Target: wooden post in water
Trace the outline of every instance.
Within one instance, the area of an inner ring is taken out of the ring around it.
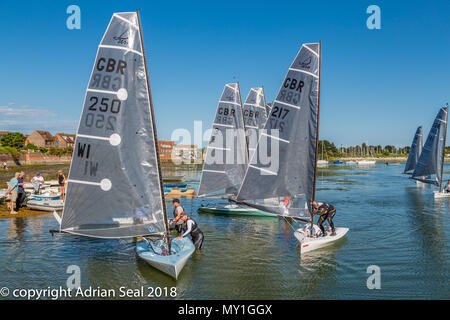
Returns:
[[[316,187],[317,173],[317,161],[318,155],[319,133],[319,129],[320,107],[320,97],[321,75],[321,40],[319,43],[319,68],[318,73],[319,77],[318,81],[318,97],[317,118],[317,123],[316,140],[315,161],[314,172],[313,191],[312,202],[316,201],[315,200]],[[311,204],[312,211],[311,214],[311,237],[313,236],[314,216],[314,209],[312,203]]]
[[[158,169],[158,173],[159,177],[161,194],[162,200],[162,207],[164,216],[164,220],[166,228],[166,238],[169,254],[171,253],[171,240],[166,207],[165,202],[164,190],[162,176],[161,168],[159,151],[157,135],[156,125],[150,85],[148,69],[143,38],[142,30],[139,13],[138,9],[136,9],[137,16],[140,35],[140,42],[142,50],[145,70],[147,82],[147,89],[149,100],[151,116],[152,116],[152,124],[156,154]]]

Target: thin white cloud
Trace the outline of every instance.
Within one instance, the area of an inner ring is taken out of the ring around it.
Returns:
[[[78,120],[66,120],[60,119],[59,114],[56,112],[45,108],[33,107],[26,105],[17,106],[14,102],[10,102],[7,106],[3,105],[0,105],[0,131],[16,131],[28,134],[36,130],[44,130],[52,132],[64,132],[68,133],[75,132],[78,125]]]
[[[9,104],[8,106],[0,106],[0,119],[8,119],[15,118],[13,119],[22,118],[33,118],[40,117],[40,118],[47,117],[45,118],[52,117],[56,117],[57,113],[53,111],[47,109],[41,108],[31,108],[26,105],[18,107],[14,105]]]

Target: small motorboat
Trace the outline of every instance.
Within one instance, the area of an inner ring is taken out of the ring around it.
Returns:
[[[53,199],[42,200],[38,200],[32,199],[27,201],[26,205],[29,209],[41,211],[51,211],[49,212],[56,211],[60,211],[63,209],[64,205],[64,201],[60,199],[52,200]]]

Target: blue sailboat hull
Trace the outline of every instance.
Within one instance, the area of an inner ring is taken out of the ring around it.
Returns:
[[[164,246],[162,240],[152,242],[142,241],[137,243],[136,247],[137,255],[155,268],[169,275],[175,279],[177,278],[187,261],[195,251],[195,247],[190,238],[186,237],[179,240],[175,239],[171,241],[172,251],[172,255],[164,255]]]

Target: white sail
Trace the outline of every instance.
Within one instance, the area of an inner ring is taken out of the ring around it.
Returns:
[[[225,197],[236,195],[245,173],[248,162],[248,158],[244,126],[240,92],[238,83],[231,83],[225,85],[223,92],[219,101],[213,125],[211,137],[208,145],[198,193],[198,197]]]
[[[61,231],[92,237],[112,238],[131,237],[145,235],[162,235],[167,231],[161,186],[156,141],[151,109],[148,83],[137,12],[114,14],[100,43],[87,89],[82,113],[78,129],[68,181],[67,194],[61,222]]]
[[[263,129],[267,120],[266,107],[266,102],[263,87],[257,88],[251,88],[243,106],[244,120],[245,129],[248,149],[249,159],[251,159],[254,151],[255,151],[259,138],[260,130]]]
[[[290,216],[306,220],[311,217],[310,205],[314,198],[317,151],[319,104],[320,54],[320,43],[312,43],[303,45],[289,68],[282,85],[272,106],[271,112],[267,121],[256,150],[251,160],[240,190],[236,199],[261,210],[285,216]]]

